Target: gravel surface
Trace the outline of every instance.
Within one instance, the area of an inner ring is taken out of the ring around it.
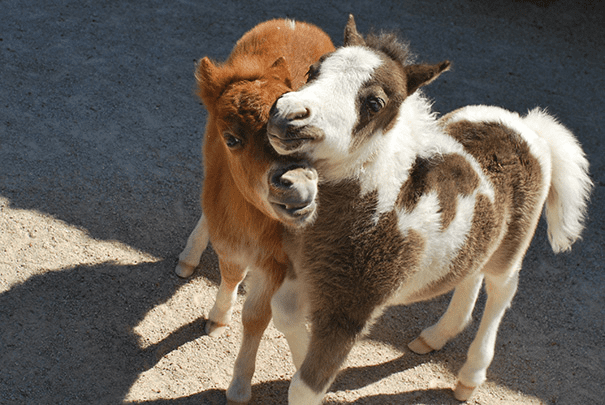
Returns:
[[[202,329],[220,280],[215,254],[208,248],[193,279],[184,282],[173,274],[176,259],[200,214],[199,193],[203,179],[200,148],[206,115],[194,94],[193,62],[206,55],[219,60],[226,58],[237,38],[259,22],[280,16],[318,24],[340,45],[348,13],[354,13],[360,33],[374,28],[400,31],[422,62],[453,61],[453,69],[425,90],[441,114],[468,104],[493,104],[521,112],[537,106],[546,107],[578,136],[590,159],[595,188],[584,238],[570,254],[555,256],[550,249],[542,222],[524,263],[518,294],[499,331],[494,362],[488,371],[488,378],[470,404],[605,404],[605,273],[604,268],[605,170],[604,166],[605,8],[602,2],[438,0],[380,1],[267,1],[254,4],[240,1],[67,1],[1,0],[0,11],[0,404],[223,404],[240,338],[241,295],[232,327],[221,338],[206,337]],[[457,404],[450,393],[481,314],[483,295],[475,312],[475,323],[440,352],[419,357],[405,347],[423,328],[435,322],[448,304],[448,296],[428,302],[389,310],[367,338],[357,346],[325,399],[327,404]],[[271,326],[261,345],[253,388],[253,404],[283,404],[293,370],[284,337]]]

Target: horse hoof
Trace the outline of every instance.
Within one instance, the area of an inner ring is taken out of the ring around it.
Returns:
[[[408,344],[408,348],[412,351],[417,354],[426,354],[431,352],[435,350],[434,349],[428,345],[424,339],[420,336]]]
[[[467,401],[472,395],[476,387],[470,387],[466,386],[460,382],[458,382],[456,387],[454,391],[454,396],[457,400],[462,401]]]
[[[250,400],[252,395],[250,381],[244,378],[235,377],[228,388],[226,393],[227,401],[227,405],[242,405],[247,404]]]
[[[222,324],[214,321],[208,320],[207,319],[205,326],[205,331],[208,336],[213,337],[217,337],[221,335],[226,329],[228,325]]]
[[[182,278],[186,278],[190,277],[193,273],[195,269],[196,266],[191,265],[181,261],[179,261],[175,269],[175,273],[180,277]]]

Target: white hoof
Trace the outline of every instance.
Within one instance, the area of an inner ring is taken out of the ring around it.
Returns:
[[[205,331],[208,336],[213,337],[217,337],[221,335],[227,329],[228,325],[219,323],[209,320],[207,320],[205,326]]]
[[[462,401],[466,401],[471,397],[474,392],[476,388],[477,387],[470,387],[466,386],[460,382],[458,382],[456,387],[454,391],[454,395],[457,400]]]
[[[190,277],[193,273],[195,269],[196,266],[185,263],[186,262],[179,261],[175,269],[175,273],[180,277],[182,278],[186,278]]]
[[[250,400],[252,395],[251,392],[251,386],[249,382],[242,381],[242,378],[235,378],[231,383],[226,393],[227,399],[227,404],[232,405],[247,404]]]
[[[430,346],[426,342],[422,336],[420,336],[408,344],[408,348],[412,351],[417,354],[426,354],[431,352],[435,350]]]
[[[288,402],[289,405],[320,405],[323,399],[324,392],[316,392],[306,385],[300,376],[298,371],[293,377],[289,388],[288,397],[289,401]]]

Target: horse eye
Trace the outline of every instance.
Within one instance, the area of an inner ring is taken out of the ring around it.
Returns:
[[[307,82],[309,82],[313,80],[317,77],[319,69],[317,64],[314,64],[310,66],[306,74],[307,80]]]
[[[238,147],[242,145],[242,141],[241,140],[230,133],[226,131],[223,135],[226,145],[231,149],[237,148]]]
[[[379,97],[371,96],[367,98],[366,102],[369,109],[374,113],[376,113],[380,111],[384,106],[384,100]]]

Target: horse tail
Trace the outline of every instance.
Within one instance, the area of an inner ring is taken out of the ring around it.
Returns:
[[[522,120],[541,137],[546,141],[550,149],[552,171],[550,187],[545,206],[545,214],[548,226],[548,238],[554,252],[557,253],[570,250],[573,243],[579,238],[584,226],[588,201],[593,185],[588,172],[589,164],[584,152],[575,136],[566,128],[544,110],[536,108],[529,112]]]

